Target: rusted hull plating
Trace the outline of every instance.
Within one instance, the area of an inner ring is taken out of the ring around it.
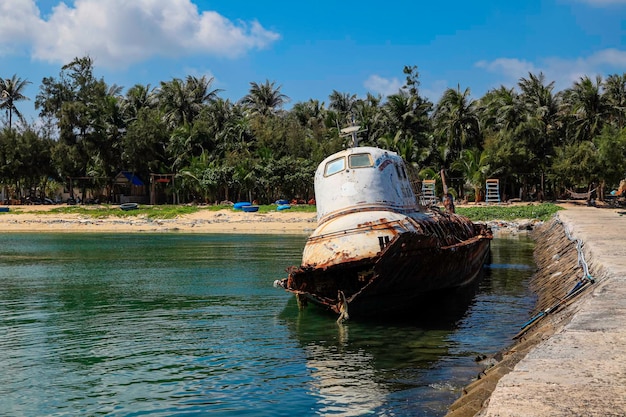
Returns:
[[[350,259],[339,263],[330,262],[324,265],[304,265],[288,269],[289,276],[278,283],[286,290],[295,294],[302,303],[309,301],[340,314],[344,305],[344,296],[349,308],[350,316],[369,316],[412,308],[424,295],[467,285],[478,276],[487,257],[492,236],[491,231],[483,225],[474,224],[465,217],[445,214],[438,214],[430,218],[412,222],[417,224],[417,230],[395,234],[376,256]]]

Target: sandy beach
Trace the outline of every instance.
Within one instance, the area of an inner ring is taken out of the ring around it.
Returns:
[[[152,219],[140,213],[135,216],[98,218],[83,214],[55,213],[51,209],[68,206],[62,205],[10,205],[8,213],[0,213],[0,232],[67,232],[88,233],[92,232],[113,233],[153,232],[158,233],[174,232],[183,233],[227,233],[262,234],[298,234],[311,235],[317,224],[316,212],[275,211],[264,213],[248,213],[232,209],[224,209],[217,211],[201,207],[197,212],[170,219]],[[495,234],[525,232],[533,228],[539,220],[519,219],[515,221],[505,221],[495,220],[487,222]],[[465,206],[470,208],[474,204]]]
[[[49,211],[58,206],[10,206],[9,213],[0,213],[0,231],[5,232],[70,232],[87,233],[92,232],[115,233],[150,232],[209,233],[294,234],[310,234],[316,226],[316,214],[284,211],[265,213],[246,213],[229,209],[214,211],[201,208],[195,213],[170,219],[153,219],[143,216],[96,218],[78,214],[54,213]]]

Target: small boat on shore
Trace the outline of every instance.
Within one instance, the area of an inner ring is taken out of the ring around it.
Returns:
[[[124,211],[126,211],[138,209],[138,204],[136,203],[122,203],[124,204],[120,204],[120,209]]]
[[[318,167],[315,176],[315,195],[317,203],[317,227],[306,242],[300,266],[287,268],[288,277],[274,282],[275,284],[296,295],[299,305],[304,306],[310,302],[339,314],[339,320],[355,317],[377,316],[415,308],[422,300],[469,285],[477,278],[489,253],[492,234],[489,228],[460,215],[420,206],[411,186],[403,159],[394,152],[378,148],[356,146],[357,125],[343,130],[353,136],[355,146],[329,156]]]
[[[244,207],[248,206],[250,206],[253,205],[249,202],[238,202],[234,204],[233,207],[236,210],[242,210]]]

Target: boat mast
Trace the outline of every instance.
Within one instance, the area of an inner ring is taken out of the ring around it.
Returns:
[[[361,129],[361,127],[355,124],[354,118],[352,118],[351,122],[351,126],[349,126],[340,130],[341,136],[351,136],[352,140],[352,147],[357,147],[358,145],[358,139],[357,134],[363,132],[367,131],[367,129]]]

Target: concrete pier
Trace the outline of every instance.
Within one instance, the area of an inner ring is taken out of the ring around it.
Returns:
[[[576,206],[569,206],[566,210],[559,212],[558,216],[574,238],[582,240],[585,257],[589,262],[592,274],[598,275],[599,281],[596,287],[591,288],[591,295],[583,300],[568,324],[532,349],[510,372],[500,379],[487,405],[479,415],[486,417],[550,416],[626,416],[626,216],[625,211]]]
[[[567,205],[566,209],[558,213],[559,220],[537,240],[537,251],[543,253],[544,261],[538,263],[540,279],[539,302],[543,304],[539,311],[565,295],[573,282],[581,279],[581,269],[576,265],[578,249],[559,237],[564,231],[574,238],[583,241],[582,251],[594,281],[580,295],[564,301],[554,312],[544,316],[498,358],[499,364],[486,371],[481,379],[467,387],[463,395],[452,407],[448,416],[511,417],[606,416],[626,416],[626,210]]]

